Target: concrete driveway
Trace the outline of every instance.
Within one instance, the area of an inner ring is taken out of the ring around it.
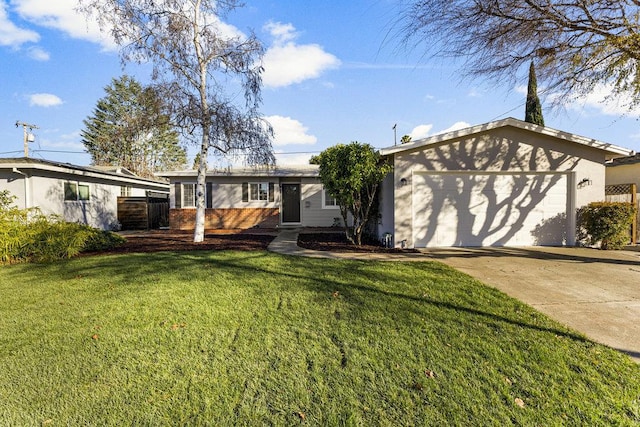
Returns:
[[[626,251],[604,251],[582,248],[531,248],[445,248],[424,250],[426,255],[443,262],[505,292],[594,340],[629,354],[635,361],[640,362],[640,252]]]

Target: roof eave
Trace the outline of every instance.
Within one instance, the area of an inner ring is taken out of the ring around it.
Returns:
[[[474,126],[456,131],[436,135],[412,142],[396,146],[385,148],[380,150],[380,155],[389,155],[420,148],[424,148],[434,144],[446,141],[453,139],[465,137],[482,132],[503,127],[510,126],[531,131],[587,146],[605,151],[608,159],[616,157],[632,155],[635,151],[615,145],[547,127],[525,122],[512,118],[507,118],[502,120],[496,121]]]
[[[13,162],[11,163],[0,163],[0,168],[14,169],[19,169],[24,170],[29,169],[68,174],[68,175],[81,176],[102,179],[109,179],[120,182],[126,183],[152,186],[163,189],[169,188],[167,183],[135,176],[130,176],[106,173],[84,169],[41,163]]]

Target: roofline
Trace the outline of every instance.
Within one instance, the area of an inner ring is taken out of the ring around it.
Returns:
[[[615,167],[633,165],[637,165],[640,161],[640,153],[637,153],[630,156],[620,157],[610,160],[604,164],[608,167]]]
[[[288,168],[280,168],[276,167],[272,168],[242,169],[231,169],[209,170],[205,173],[207,177],[295,177],[319,177],[318,168],[311,165],[304,165],[307,167],[299,168],[294,167]],[[190,177],[197,176],[198,170],[181,170],[179,171],[165,171],[156,173],[157,176],[166,177]]]
[[[62,173],[74,175],[102,179],[109,179],[120,182],[140,184],[144,184],[164,189],[168,189],[169,183],[142,177],[121,175],[116,173],[103,172],[98,170],[92,170],[87,167],[64,163],[59,163],[42,160],[33,160],[26,158],[22,158],[18,162],[17,159],[6,159],[10,161],[4,162],[5,159],[0,159],[0,169],[31,169]]]
[[[628,156],[634,154],[633,150],[607,143],[594,139],[526,122],[511,117],[504,119],[432,136],[403,144],[385,148],[380,150],[380,155],[389,155],[418,148],[423,147],[450,140],[464,137],[494,129],[509,126],[542,134],[593,148],[599,149],[615,156]]]

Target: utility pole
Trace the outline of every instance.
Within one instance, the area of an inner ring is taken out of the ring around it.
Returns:
[[[40,129],[37,125],[25,123],[25,122],[16,121],[16,127],[23,126],[23,136],[24,150],[24,154],[25,158],[28,158],[28,143],[34,141],[35,139],[34,135],[31,132],[35,129]],[[27,132],[27,128],[29,128],[29,132]]]
[[[394,124],[393,128],[392,128],[394,132],[394,146],[397,145],[397,134],[396,132],[397,124],[398,123]]]

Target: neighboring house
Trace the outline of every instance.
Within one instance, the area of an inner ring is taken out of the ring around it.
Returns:
[[[565,245],[576,245],[576,209],[591,202],[605,200],[605,160],[632,154],[630,150],[588,138],[509,118],[383,149],[380,153],[391,161],[395,170],[384,180],[381,192],[381,217],[378,234],[391,233],[395,246],[418,247]]]
[[[634,203],[640,211],[639,195],[640,189],[640,153],[635,155],[613,159],[606,164],[606,201],[627,202]],[[633,244],[640,241],[640,215],[636,212],[636,218],[635,225],[631,230],[635,229],[635,234],[632,239]]]
[[[29,158],[0,158],[0,191],[7,190],[16,197],[15,204],[20,208],[39,208],[44,214],[56,214],[70,222],[78,222],[102,229],[112,229],[118,226],[118,210],[117,197],[122,196],[133,197],[161,193],[167,194],[169,190],[168,183],[139,177],[124,168],[108,167],[79,166],[70,164]]]
[[[206,176],[205,213],[205,229],[245,229],[254,227],[273,228],[286,226],[307,227],[330,227],[342,223],[339,209],[334,199],[327,195],[319,180],[318,167],[313,165],[287,168],[282,167],[220,170],[208,171]],[[193,230],[195,226],[195,211],[197,170],[163,172],[158,175],[169,179],[171,188],[169,221],[171,230]]]
[[[640,154],[637,154],[629,156],[614,159],[606,163],[606,186],[613,185],[635,184],[636,189],[640,189]]]

